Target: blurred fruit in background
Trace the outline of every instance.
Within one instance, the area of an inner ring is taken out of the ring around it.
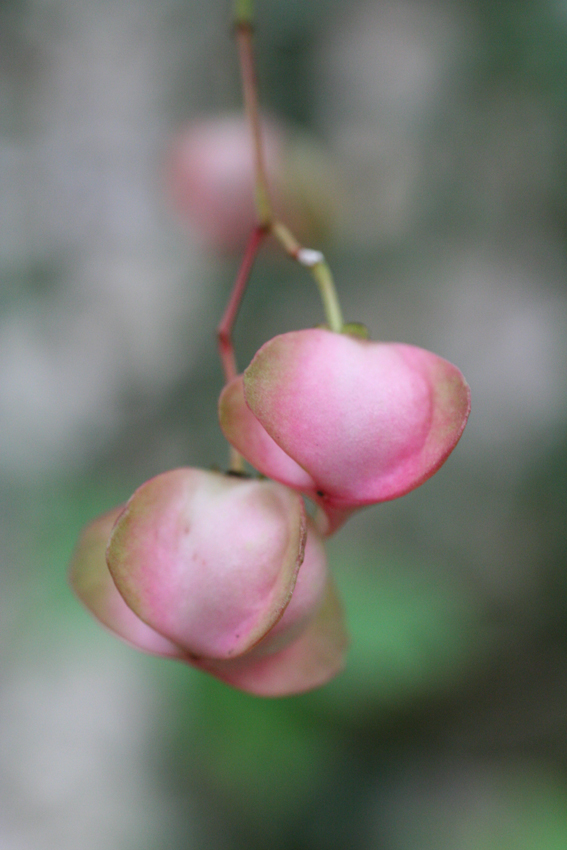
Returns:
[[[240,252],[255,223],[253,164],[249,130],[243,116],[235,113],[192,121],[180,129],[171,143],[166,166],[167,191],[180,215],[211,249],[224,253]],[[338,194],[336,170],[327,155],[308,134],[289,128],[276,119],[268,118],[262,124],[268,178],[276,215],[285,221],[303,244],[318,245],[332,230],[338,206]]]

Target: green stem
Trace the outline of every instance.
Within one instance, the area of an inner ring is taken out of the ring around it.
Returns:
[[[234,0],[234,21],[237,26],[245,25],[252,26],[254,22],[253,0]]]
[[[343,329],[343,317],[330,270],[323,255],[318,251],[304,248],[286,226],[281,222],[274,220],[266,172],[265,157],[259,110],[258,90],[253,53],[253,25],[254,21],[253,0],[234,0],[234,16],[246,115],[252,136],[255,180],[255,203],[259,229],[272,232],[289,256],[310,270],[318,286],[329,328],[340,333]]]
[[[311,272],[318,286],[327,320],[330,330],[340,333],[343,331],[344,322],[340,305],[329,266],[323,258],[311,266]]]
[[[288,255],[310,271],[318,287],[322,301],[328,325],[331,330],[339,333],[343,331],[344,323],[341,309],[330,268],[326,262],[323,254],[319,251],[303,247],[291,232],[282,222],[276,221],[272,226],[272,233],[282,246]]]

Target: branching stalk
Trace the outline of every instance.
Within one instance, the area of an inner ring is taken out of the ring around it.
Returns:
[[[266,227],[257,226],[250,235],[244,254],[226,309],[217,328],[217,337],[219,353],[226,383],[233,379],[238,373],[232,337],[232,332],[258,250],[267,233]],[[243,458],[235,448],[230,446],[229,453],[229,469],[233,472],[240,473],[245,471]]]
[[[303,266],[309,269],[318,287],[322,301],[328,325],[331,330],[341,333],[344,325],[342,313],[331,272],[323,254],[319,251],[303,247],[287,227],[279,221],[275,221],[272,225],[272,232],[287,254]]]
[[[288,255],[305,267],[309,269],[318,287],[329,327],[332,331],[341,332],[343,328],[343,317],[330,269],[322,253],[304,247],[298,241],[286,225],[274,218],[268,185],[258,99],[258,91],[253,52],[253,0],[235,0],[234,9],[236,32],[246,114],[252,137],[255,183],[255,203],[259,226],[266,232],[271,231]]]
[[[238,373],[232,338],[232,332],[256,256],[266,235],[272,233],[287,254],[301,265],[309,269],[318,287],[329,327],[332,331],[339,332],[343,331],[343,317],[330,270],[322,253],[302,246],[286,225],[274,218],[268,184],[259,107],[258,90],[253,51],[253,29],[254,23],[253,0],[234,0],[234,19],[242,83],[245,110],[252,141],[256,215],[258,223],[249,238],[241,264],[225,311],[217,329],[218,348],[226,382],[231,381]],[[244,469],[243,457],[231,446],[230,453],[230,470],[241,473]]]
[[[232,332],[257,253],[267,233],[267,229],[259,224],[252,232],[249,238],[239,270],[225,311],[217,328],[217,338],[220,358],[222,363],[225,379],[227,383],[238,374],[238,372],[232,339]]]

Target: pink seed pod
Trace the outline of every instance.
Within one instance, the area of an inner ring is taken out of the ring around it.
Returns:
[[[128,606],[118,591],[106,564],[105,555],[109,538],[115,522],[125,507],[120,506],[94,519],[84,530],[80,537],[73,556],[69,572],[69,583],[77,596],[94,616],[106,627],[134,647],[150,654],[167,657],[182,658],[184,654],[180,648],[144,623]]]
[[[346,644],[342,615],[330,582],[321,538],[307,519],[301,497],[277,483],[239,478],[195,469],[179,469],[154,477],[136,491],[126,506],[96,519],[83,533],[71,566],[70,583],[87,608],[107,627],[142,651],[182,659],[240,688],[260,695],[275,696],[311,689],[331,679],[343,666]]]
[[[249,129],[243,116],[231,114],[190,123],[177,133],[170,147],[166,170],[167,191],[177,209],[211,249],[224,253],[240,252],[257,221],[254,202],[253,154]],[[320,242],[332,226],[337,203],[336,170],[329,165],[326,155],[305,135],[290,130],[274,119],[265,119],[262,124],[266,172],[275,212],[289,225],[300,240],[309,244]]]
[[[324,510],[327,520],[325,534],[335,531],[355,508],[400,497],[426,481],[442,465],[462,435],[470,410],[470,390],[460,371],[448,361],[423,349],[399,343],[375,342],[314,328],[280,335],[267,342],[257,353],[247,370],[224,387],[219,402],[219,419],[226,438],[259,471],[309,496]]]

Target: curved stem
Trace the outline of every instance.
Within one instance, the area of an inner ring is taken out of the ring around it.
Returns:
[[[275,221],[271,228],[273,234],[290,257],[309,269],[318,287],[322,301],[328,325],[331,330],[339,333],[343,331],[344,323],[342,313],[331,272],[323,254],[319,251],[303,247],[291,232],[282,222]]]
[[[259,225],[251,233],[227,304],[221,320],[217,327],[217,341],[226,384],[234,378],[238,373],[232,338],[232,330],[238,314],[254,262],[261,244],[267,233],[266,228]],[[244,457],[231,445],[229,451],[229,468],[231,472],[244,472]]]
[[[321,260],[309,265],[312,274],[318,286],[327,320],[330,330],[339,333],[343,331],[344,324],[342,312],[336,291],[331,271],[327,263],[321,253]]]
[[[232,339],[232,330],[234,326],[258,250],[268,231],[259,224],[251,233],[227,304],[221,320],[217,327],[217,339],[220,357],[224,373],[225,384],[237,376],[238,372]],[[244,472],[244,457],[231,445],[229,451],[229,469],[233,472]]]
[[[238,373],[232,338],[232,331],[257,253],[265,236],[271,231],[289,256],[310,270],[318,286],[330,330],[341,332],[343,328],[343,319],[331,272],[322,253],[303,247],[284,224],[274,219],[268,184],[259,108],[258,90],[253,51],[253,0],[234,0],[234,17],[246,115],[252,138],[256,212],[259,223],[250,235],[229,301],[217,329],[218,346],[226,383],[232,380]],[[239,452],[230,446],[230,469],[234,472],[244,472],[244,461]]]
[[[259,111],[258,91],[253,52],[253,0],[234,0],[234,12],[239,56],[246,114],[252,137],[255,181],[255,203],[259,226],[266,231],[271,230],[288,255],[310,270],[319,290],[328,324],[331,330],[341,332],[343,328],[343,318],[330,269],[322,253],[303,247],[284,224],[274,219],[266,172],[264,149]],[[225,373],[228,363],[228,359],[225,365]]]
[[[259,225],[251,232],[245,251],[229,300],[217,329],[217,338],[220,358],[223,368],[225,379],[227,383],[238,374],[232,339],[232,332],[256,256],[267,231],[264,226]]]
[[[250,235],[245,251],[229,300],[217,329],[217,338],[220,358],[223,368],[226,383],[233,379],[238,373],[232,338],[232,332],[236,319],[255,259],[261,244],[267,233],[266,227],[257,226]],[[229,468],[232,472],[241,473],[245,471],[243,456],[234,447],[230,446],[229,451]]]

